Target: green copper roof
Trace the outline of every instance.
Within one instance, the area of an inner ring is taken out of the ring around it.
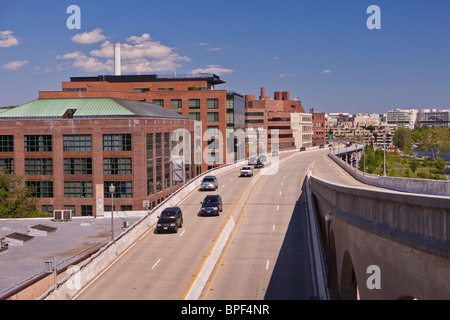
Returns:
[[[76,110],[72,118],[85,117],[119,116],[167,118],[186,119],[185,117],[159,106],[150,103],[114,98],[70,98],[68,99],[39,99],[25,104],[4,112],[0,113],[0,119],[9,118],[59,118],[63,117],[67,110],[72,109]]]

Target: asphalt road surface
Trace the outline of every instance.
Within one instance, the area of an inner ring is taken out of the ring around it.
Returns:
[[[221,268],[213,273],[215,280],[208,283],[201,298],[218,299],[310,299],[312,292],[311,283],[312,279],[308,243],[306,238],[304,214],[300,198],[301,194],[301,187],[306,171],[313,160],[327,152],[326,151],[296,152],[296,156],[280,166],[277,174],[264,176],[256,185],[246,203],[231,240],[221,263]],[[184,216],[184,226],[175,234],[156,234],[152,228],[112,265],[77,295],[76,299],[113,299],[178,300],[183,298],[203,263],[227,219],[232,214],[243,193],[253,178],[239,177],[239,168],[219,175],[219,190],[203,192],[197,190],[179,204]],[[224,208],[220,216],[208,217],[197,216],[200,204],[206,194],[219,193],[223,200]],[[282,154],[282,158],[290,154]]]

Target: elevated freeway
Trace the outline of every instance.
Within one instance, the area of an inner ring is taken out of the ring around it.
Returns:
[[[103,299],[163,300],[200,299],[210,300],[315,299],[391,299],[408,298],[429,299],[450,297],[448,278],[450,273],[448,233],[450,208],[448,197],[404,193],[367,185],[355,179],[328,157],[329,150],[298,151],[282,153],[278,168],[250,178],[239,177],[239,166],[216,172],[219,182],[218,192],[224,200],[224,210],[219,217],[199,217],[197,213],[204,195],[215,192],[202,192],[195,188],[172,205],[181,206],[184,217],[184,226],[176,234],[154,234],[154,222],[146,221],[143,232],[120,251],[113,243],[109,249],[113,260],[74,293],[57,290],[48,295],[48,299],[75,299],[88,300]],[[372,281],[381,281],[381,287],[369,288],[370,269],[373,265],[383,272]],[[311,226],[311,212],[317,219],[318,235]],[[325,275],[328,289],[325,296],[321,290]],[[327,225],[325,216],[333,216],[333,222]],[[326,261],[325,269],[317,258],[318,255]],[[319,248],[315,245],[315,237],[319,237]],[[404,282],[413,284],[405,287]],[[307,173],[311,167],[312,175]]]

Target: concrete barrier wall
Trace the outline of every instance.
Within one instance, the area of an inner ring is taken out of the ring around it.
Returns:
[[[450,197],[450,181],[434,180],[425,179],[405,178],[382,176],[364,173],[355,168],[336,156],[330,153],[329,157],[345,170],[356,179],[364,183],[378,187],[401,191],[425,194],[445,196]]]
[[[384,191],[363,189],[336,184],[311,176],[311,184],[314,195],[328,208],[330,212],[349,224],[399,243],[445,258],[450,258],[450,219],[450,197],[423,195],[409,193]]]

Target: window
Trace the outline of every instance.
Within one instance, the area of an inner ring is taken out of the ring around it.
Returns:
[[[264,120],[262,119],[260,120],[245,120],[245,123],[264,123]]]
[[[245,116],[264,116],[264,112],[245,112]]]
[[[217,126],[208,126],[207,129],[207,137],[218,136],[219,136],[219,127]]]
[[[154,146],[153,137],[153,133],[149,133],[148,132],[146,141],[147,155],[147,195],[150,195],[154,193],[154,184],[153,177],[154,179],[153,170],[153,156]]]
[[[131,175],[132,173],[132,158],[103,158],[103,174],[106,175]]]
[[[52,136],[50,135],[24,135],[24,140],[25,152],[48,152],[52,151]]]
[[[14,139],[13,135],[0,135],[0,152],[13,152],[14,150]]]
[[[92,173],[92,158],[64,158],[63,162],[64,174],[67,175],[91,175]]]
[[[26,185],[31,188],[32,188],[32,196],[39,198],[53,198],[53,181],[26,181]]]
[[[219,113],[217,112],[209,112],[211,113],[207,113],[207,122],[219,122]]]
[[[92,198],[93,193],[92,182],[90,181],[65,181],[64,184],[64,198]]]
[[[131,151],[132,147],[131,134],[104,134],[103,137],[103,151]]]
[[[132,198],[132,182],[130,181],[104,181],[104,192],[105,198],[111,198],[111,194],[109,190],[110,185],[113,184],[115,188],[114,194],[114,198]]]
[[[53,173],[53,169],[52,158],[26,158],[25,161],[25,174],[28,175],[50,175]]]
[[[41,212],[53,213],[53,205],[41,205]]]
[[[200,113],[196,112],[194,113],[189,113],[189,119],[191,120],[195,120],[200,121]]]
[[[200,109],[200,99],[189,99],[189,109]]]
[[[92,151],[92,139],[91,135],[87,134],[82,134],[78,135],[64,135],[63,138],[63,151],[73,152],[88,151]]]
[[[171,99],[171,109],[174,110],[178,110],[182,109],[182,100],[180,99]]]
[[[93,209],[92,205],[81,205],[81,216],[92,216],[93,214]]]
[[[121,205],[120,207],[120,211],[132,211],[132,205]]]
[[[207,109],[218,109],[218,99],[216,98],[214,99],[207,99]]]
[[[153,99],[152,103],[161,107],[164,107],[164,100],[162,99]]]
[[[8,174],[14,174],[14,159],[12,158],[0,158],[0,170],[2,170],[6,172]]]

